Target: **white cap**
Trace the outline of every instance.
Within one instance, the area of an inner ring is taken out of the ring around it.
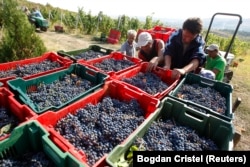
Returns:
[[[152,41],[152,37],[150,33],[146,32],[141,32],[139,35],[138,40],[138,44],[137,42],[138,47],[144,46],[148,44],[148,42],[151,42]]]
[[[206,50],[213,51],[215,50],[219,51],[219,46],[216,44],[212,44],[206,48]]]

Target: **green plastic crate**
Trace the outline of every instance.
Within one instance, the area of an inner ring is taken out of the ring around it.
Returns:
[[[208,79],[195,74],[190,73],[186,75],[181,81],[168,95],[170,97],[187,104],[191,106],[200,108],[202,110],[206,111],[207,114],[210,114],[222,119],[230,122],[234,118],[234,114],[232,112],[232,95],[233,87],[230,85],[229,84],[213,80]],[[209,87],[219,92],[223,98],[224,97],[226,100],[226,109],[224,114],[221,114],[216,111],[212,110],[212,109],[201,105],[190,100],[182,99],[178,98],[178,93],[180,89],[183,84],[197,84],[202,87]]]
[[[56,166],[61,167],[83,167],[87,165],[81,163],[74,157],[70,154],[66,152],[63,153],[49,138],[49,133],[36,121],[29,121],[25,123],[14,129],[10,137],[2,141],[0,141],[0,159],[10,158],[13,157],[13,158],[24,155],[24,154],[32,152],[44,152],[48,159],[50,159]]]
[[[214,141],[220,150],[231,150],[234,131],[234,127],[230,122],[223,120],[211,115],[205,115],[207,114],[197,112],[193,109],[188,107],[183,103],[171,98],[167,97],[162,100],[162,106],[147,118],[144,122],[128,140],[124,143],[115,147],[107,157],[106,160],[109,165],[113,167],[116,167],[116,163],[123,154],[127,152],[134,142],[137,137],[143,137],[152,123],[156,120],[160,118],[164,120],[169,119],[173,120],[180,125],[189,127],[195,130],[200,135],[208,138]]]
[[[48,110],[51,110],[56,111],[69,104],[93,92],[97,89],[102,87],[104,83],[104,82],[110,77],[105,74],[95,71],[84,66],[79,64],[73,64],[67,69],[63,70],[46,75],[31,79],[27,80],[23,80],[22,78],[18,78],[13,80],[8,81],[8,85],[9,85],[11,92],[12,90],[16,96],[24,103],[28,105],[32,110],[38,114],[42,113]],[[80,94],[74,98],[58,106],[54,106],[52,105],[43,109],[39,109],[38,105],[33,102],[27,95],[27,91],[29,91],[31,87],[32,88],[36,87],[38,84],[42,83],[49,84],[57,80],[59,80],[65,76],[70,74],[73,73],[80,77],[80,78],[85,79],[91,82],[94,86],[88,90]]]
[[[114,50],[109,49],[96,45],[90,45],[88,48],[82,49],[77,50],[69,51],[66,52],[61,50],[62,51],[57,51],[57,52],[59,55],[68,57],[72,60],[73,60],[74,63],[78,62],[78,60],[84,60],[82,59],[77,59],[75,56],[81,53],[87,52],[87,51],[91,50],[95,52],[99,52],[105,54],[103,55],[108,55],[114,51]]]

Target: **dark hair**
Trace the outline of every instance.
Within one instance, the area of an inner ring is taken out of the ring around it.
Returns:
[[[202,30],[203,27],[201,19],[197,17],[192,17],[194,18],[188,18],[183,24],[182,29],[187,30],[193,34],[200,34]]]

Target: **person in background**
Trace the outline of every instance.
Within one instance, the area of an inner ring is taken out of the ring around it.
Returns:
[[[134,30],[128,30],[127,34],[127,38],[126,42],[123,43],[120,50],[124,55],[127,55],[132,57],[136,57],[137,43],[135,41],[137,34],[138,33]]]
[[[182,29],[177,30],[177,31],[172,33],[167,43],[166,43],[164,55],[165,63],[164,69],[169,69],[173,70],[172,73],[172,77],[179,77],[182,75],[186,74],[186,73],[195,71],[197,67],[204,65],[206,58],[204,50],[205,42],[200,34],[202,30],[202,22],[200,18],[188,18],[183,24]]]
[[[25,14],[29,17],[31,13],[28,8],[29,7],[25,6],[24,9]]]
[[[163,40],[159,39],[152,39],[152,37],[150,33],[146,32],[141,32],[138,37],[138,42],[137,44],[140,49],[138,55],[138,57],[144,61],[149,62],[149,64],[147,68],[147,71],[151,71],[157,67],[158,66],[163,67],[164,63],[164,59],[163,56],[165,45]]]
[[[32,13],[31,14],[36,17],[40,17],[43,18],[43,17],[39,9],[38,8],[37,6],[36,8],[32,8]]]
[[[205,69],[208,70],[212,71],[215,75],[215,80],[222,81],[223,81],[225,69],[226,67],[226,61],[224,57],[219,54],[219,46],[216,44],[212,44],[206,48],[207,53],[207,59],[205,63]]]

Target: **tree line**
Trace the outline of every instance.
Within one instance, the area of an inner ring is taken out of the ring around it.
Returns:
[[[165,25],[159,20],[153,20],[152,14],[147,16],[146,17],[145,21],[141,21],[136,17],[129,17],[125,15],[121,15],[116,19],[109,17],[111,16],[105,15],[101,10],[96,16],[91,14],[91,11],[87,12],[82,8],[78,8],[78,12],[74,12],[53,7],[49,4],[43,5],[39,4],[35,4],[38,5],[45,17],[50,19],[51,27],[56,24],[61,24],[69,31],[78,29],[80,33],[91,35],[94,35],[102,33],[108,35],[111,28],[115,28],[121,32],[121,37],[120,41],[123,42],[126,40],[127,31],[130,29],[134,29],[138,31],[140,29],[150,29],[156,25],[163,26],[167,27],[169,25]],[[220,31],[230,35],[224,36],[219,34],[213,33],[209,34],[207,43],[219,43],[221,50],[226,51],[230,43],[232,31],[225,30],[220,30]],[[236,36],[236,38],[231,48],[230,52],[236,55],[246,55],[248,51],[250,44],[250,40],[241,39]],[[35,3],[29,3],[31,7]],[[207,33],[204,29],[203,34]],[[238,34],[242,34],[242,32],[238,32]]]

